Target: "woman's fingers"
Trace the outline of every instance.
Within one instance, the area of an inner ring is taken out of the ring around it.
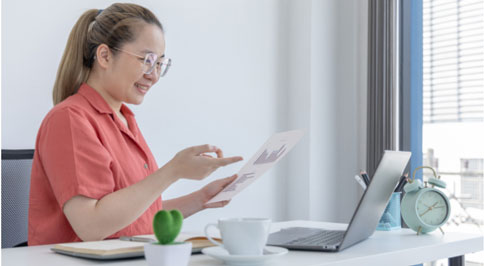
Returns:
[[[218,167],[223,166],[224,166],[240,161],[244,159],[240,156],[233,156],[235,157],[219,158],[213,159],[217,161],[217,163]]]
[[[200,155],[204,153],[211,152],[216,152],[219,150],[221,150],[217,147],[212,145],[206,144],[203,145],[195,146],[190,147],[189,149],[192,154],[196,155]]]
[[[216,202],[208,204],[205,204],[204,208],[220,208],[225,206],[230,203],[229,199],[228,201],[224,201]]]
[[[217,155],[217,158],[223,158],[223,151],[220,149],[218,147],[216,151],[215,151]]]
[[[212,182],[207,185],[202,189],[205,195],[207,196],[207,200],[211,198],[217,194],[221,191],[227,186],[231,183],[237,178],[237,174],[232,175],[232,176],[221,179],[216,180]]]
[[[194,146],[189,148],[192,154],[197,155],[201,155],[205,153],[212,152],[216,153],[218,159],[219,158],[223,158],[223,151],[219,148],[218,147],[213,145],[206,144],[204,145]]]
[[[235,180],[238,176],[239,175],[235,174],[234,175],[221,179],[222,181],[222,186],[225,187]]]
[[[242,160],[242,157],[239,156],[226,158],[223,157],[223,151],[219,148],[213,145],[205,144],[206,145],[193,146],[189,148],[188,148],[190,152],[191,153],[195,155],[207,155],[204,153],[208,153],[212,152],[216,153],[217,157],[219,159],[220,166],[224,166],[228,164],[236,162]]]
[[[221,187],[220,191],[224,189],[234,181],[237,179],[238,175],[236,174],[233,175],[219,180],[220,181],[220,185]]]
[[[216,190],[213,192],[215,192],[213,196],[221,191],[230,184],[237,178],[237,174],[232,175],[232,176],[217,180],[213,182],[216,186]]]
[[[176,172],[176,175],[182,178],[199,180],[205,178],[218,168],[242,160],[243,157],[237,156],[226,158],[223,157],[223,153],[221,149],[213,145],[204,144],[206,145],[193,146],[185,149],[177,153],[173,159],[170,162]],[[216,153],[216,157],[212,153]]]

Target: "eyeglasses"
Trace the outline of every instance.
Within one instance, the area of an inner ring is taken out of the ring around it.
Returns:
[[[112,49],[126,53],[136,57],[141,61],[143,61],[143,73],[148,75],[151,74],[156,68],[156,76],[161,77],[165,76],[172,63],[170,58],[161,57],[154,53],[148,53],[144,56],[139,55],[125,50],[114,47]]]

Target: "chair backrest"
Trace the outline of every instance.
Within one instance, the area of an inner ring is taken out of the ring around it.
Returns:
[[[2,161],[1,176],[2,180],[1,193],[2,204],[1,209],[1,244],[2,248],[6,248],[26,245],[28,237],[28,211],[29,203],[30,181],[32,162],[34,150],[2,150]]]

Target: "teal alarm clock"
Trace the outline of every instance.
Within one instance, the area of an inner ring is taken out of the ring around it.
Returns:
[[[446,195],[441,191],[434,187],[445,188],[447,184],[439,178],[433,168],[426,166],[421,166],[414,170],[412,179],[404,188],[405,194],[401,202],[401,212],[403,219],[408,226],[419,234],[424,234],[433,231],[438,228],[444,233],[440,226],[445,224],[450,216],[451,209],[449,201]],[[431,178],[423,185],[421,181],[415,178],[416,170],[427,168],[432,170],[435,178]],[[432,185],[429,188],[428,184]]]

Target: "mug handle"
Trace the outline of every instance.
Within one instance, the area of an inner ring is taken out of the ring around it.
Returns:
[[[218,246],[224,247],[223,246],[223,244],[215,240],[211,237],[210,236],[208,233],[208,229],[213,226],[214,227],[220,230],[217,225],[218,224],[210,223],[212,224],[207,224],[204,230],[205,235],[209,241]]]

